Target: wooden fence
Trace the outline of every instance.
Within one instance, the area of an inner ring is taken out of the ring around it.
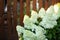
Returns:
[[[7,13],[4,13],[4,0],[0,0],[0,33],[1,39],[0,40],[4,40],[6,39],[7,40],[18,40],[17,31],[16,32],[17,20],[18,16],[17,13],[18,15],[17,10],[17,4],[19,1],[20,9],[19,13],[20,17],[19,15],[20,21],[19,22],[21,26],[25,25],[23,24],[24,12],[24,0],[7,0]],[[39,6],[39,10],[42,6],[43,7],[46,9],[51,5],[53,5],[58,2],[60,2],[60,0],[38,0]],[[26,14],[30,16],[30,0],[26,0]],[[33,10],[37,11],[36,10],[36,0],[32,0],[33,2]],[[5,39],[4,39],[4,38],[5,38]]]

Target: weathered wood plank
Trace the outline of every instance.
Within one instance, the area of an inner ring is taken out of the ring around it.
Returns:
[[[0,27],[3,26],[3,20],[4,8],[4,1],[2,0],[0,0]]]
[[[26,13],[29,17],[30,15],[30,0],[26,0]]]
[[[4,0],[0,0],[0,40],[4,40],[5,36],[4,32],[5,34],[4,29],[4,25],[3,27],[4,23],[3,17],[4,11]]]
[[[11,35],[12,34],[11,31],[12,27],[11,29],[12,25],[11,18],[11,0],[7,0],[7,22],[8,30],[7,28],[8,32],[7,31],[8,35],[7,33],[8,37],[8,40],[12,40]]]
[[[60,0],[57,0],[55,1],[60,3]]]
[[[13,21],[12,26],[12,40],[18,40],[18,35],[16,30],[17,22],[17,0],[13,0],[12,10],[13,14],[12,23]]]
[[[49,6],[49,1],[46,0],[45,3],[44,7],[45,9],[46,11]]]
[[[24,13],[23,9],[24,11],[24,4],[23,0],[20,0],[20,25],[23,26],[24,24],[23,23]]]
[[[33,0],[33,10],[37,11],[36,10],[36,0]]]
[[[57,1],[58,0],[51,0],[51,4],[52,3],[51,5],[54,5]]]
[[[43,1],[41,0],[39,0],[39,10],[43,5]]]

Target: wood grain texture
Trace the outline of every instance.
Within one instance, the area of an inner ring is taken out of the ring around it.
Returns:
[[[5,35],[4,32],[5,34],[4,29],[4,21],[3,17],[4,11],[4,0],[0,0],[0,40],[4,40],[5,39]]]
[[[30,15],[30,0],[26,0],[26,13],[29,17]]]
[[[39,0],[39,10],[43,5],[43,1],[41,0]]]
[[[20,0],[20,25],[23,26],[24,24],[23,25],[24,13],[24,4],[23,0]]]
[[[12,12],[13,12],[12,24],[12,38],[13,36],[12,40],[18,40],[18,35],[16,30],[17,22],[17,0],[13,0]]]
[[[45,9],[46,11],[49,6],[49,1],[46,0],[45,3],[44,7]]]
[[[33,0],[33,10],[37,11],[36,10],[36,0]]]
[[[8,40],[12,40],[11,36],[12,38],[12,31],[11,33],[12,28],[12,24],[11,20],[12,22],[11,17],[11,0],[7,0],[7,23],[8,29],[7,27],[8,33],[7,31],[8,39]]]
[[[3,20],[4,8],[4,1],[2,0],[0,0],[0,27],[3,26]]]
[[[57,4],[55,3],[59,0],[51,0],[52,5]]]

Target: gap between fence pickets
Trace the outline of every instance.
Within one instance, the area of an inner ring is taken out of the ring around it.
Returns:
[[[38,10],[39,9],[39,5],[38,0],[36,0],[36,9]],[[5,14],[7,11],[7,4],[4,9]]]
[[[39,5],[38,0],[36,0],[36,5],[37,11],[39,9]],[[7,12],[7,4],[4,9],[4,12]]]
[[[7,4],[4,9],[5,14],[7,11]]]

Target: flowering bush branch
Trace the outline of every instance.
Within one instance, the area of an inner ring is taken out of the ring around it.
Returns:
[[[56,5],[53,6],[52,4],[45,12],[45,9],[43,8],[40,9],[38,13],[36,11],[32,10],[31,13],[31,17],[30,17],[26,15],[24,17],[23,24],[24,22],[24,27],[22,27],[18,25],[17,27],[17,31],[20,36],[20,40],[49,40],[47,39],[45,33],[46,35],[46,30],[44,29],[53,29],[56,24],[57,26],[57,21],[56,21],[60,16],[60,6],[56,4]],[[55,8],[55,7],[57,7],[57,12]]]

